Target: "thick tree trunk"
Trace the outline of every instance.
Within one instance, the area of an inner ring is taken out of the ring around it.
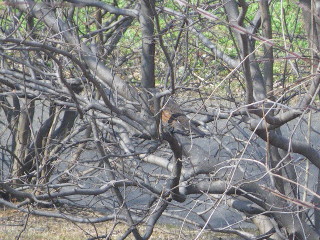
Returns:
[[[141,85],[146,88],[155,88],[155,77],[154,73],[155,69],[155,61],[154,63],[155,55],[155,46],[154,27],[155,5],[155,0],[141,0],[141,4],[140,15],[139,19],[142,33],[142,42],[141,65]]]
[[[14,153],[17,158],[18,159],[14,159],[12,168],[13,176],[19,178],[24,174],[29,173],[32,167],[31,162],[25,161],[27,156],[29,153],[29,144],[31,136],[31,126],[33,118],[34,112],[34,102],[27,99],[20,99],[20,111],[18,119],[17,127],[14,129],[15,135],[14,142],[15,140],[14,149]],[[17,181],[20,182],[20,180]]]

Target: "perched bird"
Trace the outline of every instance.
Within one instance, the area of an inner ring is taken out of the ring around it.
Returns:
[[[184,113],[180,108],[180,107],[174,100],[170,99],[165,103],[165,104],[162,109],[161,116],[162,123],[163,123],[165,127],[167,125],[171,127],[173,132],[188,135],[192,134],[198,136],[202,137],[206,134],[198,128]]]

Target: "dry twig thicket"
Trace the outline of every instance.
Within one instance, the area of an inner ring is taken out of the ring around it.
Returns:
[[[179,226],[192,226],[198,230],[197,238],[207,231],[235,234],[244,239],[319,239],[320,222],[318,173],[320,166],[319,137],[316,114],[319,110],[319,48],[320,12],[317,0],[304,0],[292,2],[262,0],[255,2],[240,0],[203,1],[169,0],[112,1],[82,0],[51,1],[11,0],[0,3],[0,71],[1,141],[0,204],[29,214],[66,219],[73,222],[92,224],[109,221],[116,225],[122,221],[127,227],[120,239],[132,236],[136,239],[149,239],[158,221],[172,219]],[[240,227],[245,223],[255,227],[259,235]],[[112,228],[96,238],[107,238],[113,235]],[[238,216],[236,223],[226,214]]]

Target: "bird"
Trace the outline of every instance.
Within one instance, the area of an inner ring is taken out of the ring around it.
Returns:
[[[162,108],[161,113],[161,118],[162,124],[166,125],[164,126],[169,126],[174,133],[178,133],[186,135],[191,135],[189,134],[195,135],[200,137],[204,137],[206,134],[197,127],[186,115],[181,109],[179,105],[173,99],[169,99],[164,105]]]

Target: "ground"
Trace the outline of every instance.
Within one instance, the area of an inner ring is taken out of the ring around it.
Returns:
[[[15,210],[1,208],[0,213],[0,240],[11,240],[15,239],[26,240],[82,240],[96,237],[98,232],[101,236],[109,233],[113,226],[113,223],[101,223],[92,225],[86,224],[77,224],[61,219],[57,219],[34,216],[19,212]],[[190,229],[177,227],[172,225],[163,225],[163,224],[153,230],[155,231],[150,239],[166,240],[177,239],[195,239],[199,231]],[[221,234],[203,233],[199,239],[205,240],[208,239],[231,239],[232,237]],[[111,239],[118,239],[124,231],[123,225],[118,224],[114,231],[114,235]],[[127,239],[133,239],[130,235]]]

